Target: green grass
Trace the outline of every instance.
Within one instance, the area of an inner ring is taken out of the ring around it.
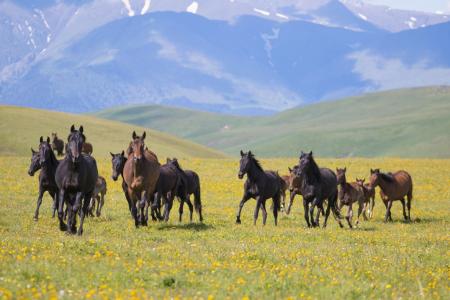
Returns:
[[[374,93],[331,102],[325,102],[289,110],[267,117],[238,117],[160,106],[137,106],[116,108],[100,112],[96,116],[149,127],[174,134],[236,156],[240,149],[250,149],[260,155],[268,157],[285,157],[297,155],[300,149],[311,150],[322,156],[337,157],[357,156],[371,157],[380,156],[413,157],[450,157],[450,87],[429,87]]]
[[[45,195],[38,222],[32,221],[37,193],[37,178],[25,175],[28,167],[28,157],[0,157],[0,298],[64,298],[69,299],[92,298],[162,298],[273,299],[448,299],[449,294],[448,285],[450,233],[450,160],[410,159],[319,159],[318,164],[332,168],[347,166],[348,180],[367,176],[370,168],[379,167],[385,170],[407,169],[414,179],[414,195],[411,214],[413,223],[404,223],[401,219],[401,204],[395,201],[392,210],[394,223],[383,224],[384,208],[377,193],[374,218],[353,230],[339,228],[332,217],[326,229],[306,229],[300,198],[296,198],[291,215],[281,216],[277,228],[273,224],[273,216],[269,214],[266,227],[262,226],[260,217],[256,226],[251,225],[255,203],[253,199],[244,206],[241,225],[234,224],[236,209],[241,198],[243,181],[237,178],[238,161],[225,159],[187,159],[179,161],[183,167],[196,170],[201,178],[205,223],[200,224],[196,215],[192,224],[188,223],[186,208],[183,223],[176,222],[178,203],[174,205],[169,223],[152,223],[146,228],[134,228],[119,182],[110,181],[111,168],[109,159],[98,159],[99,173],[106,177],[108,188],[103,216],[86,220],[83,237],[68,236],[58,230],[57,220],[51,218],[51,206],[49,197]],[[262,159],[261,164],[268,169],[278,169],[281,173],[298,160],[294,159]]]
[[[164,133],[138,126],[100,119],[92,116],[77,115],[58,112],[10,106],[0,106],[0,155],[18,155],[23,156],[31,154],[30,147],[36,148],[39,143],[39,136],[50,137],[52,132],[57,132],[59,137],[65,141],[72,124],[78,125],[83,125],[88,142],[92,143],[94,150],[93,154],[96,158],[109,156],[109,151],[116,153],[125,149],[131,139],[133,129],[140,135],[143,131],[147,131],[146,144],[160,155],[160,159],[165,160],[166,155],[182,158],[189,157],[222,158],[226,156],[219,151]]]

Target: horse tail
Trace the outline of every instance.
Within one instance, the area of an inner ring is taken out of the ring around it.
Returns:
[[[197,182],[197,188],[195,189],[194,196],[194,204],[195,210],[199,213],[201,210],[202,205],[201,202],[201,194],[200,181],[198,175],[194,173],[194,177],[196,182]]]

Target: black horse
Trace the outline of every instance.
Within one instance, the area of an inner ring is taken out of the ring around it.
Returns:
[[[328,199],[328,204],[325,216],[323,227],[326,227],[331,208],[336,219],[341,227],[343,226],[340,220],[341,218],[337,203],[337,198],[338,194],[337,189],[337,178],[334,172],[327,168],[319,168],[314,159],[312,151],[309,153],[303,153],[303,150],[299,159],[299,164],[296,171],[302,179],[300,190],[303,200],[305,219],[308,227],[314,226],[319,226],[319,217],[320,213],[318,213],[315,220],[313,217],[315,207],[317,206],[319,210],[323,211],[323,204],[325,199]],[[310,224],[309,215],[312,219]]]
[[[194,194],[194,206],[196,211],[199,216],[200,223],[203,221],[202,211],[201,196],[200,183],[200,179],[197,173],[191,170],[186,170],[182,169],[176,157],[172,159],[167,159],[167,164],[173,166],[177,171],[182,180],[180,185],[177,191],[177,196],[182,200],[184,196],[188,201],[185,202],[189,205],[190,203],[190,196]],[[183,212],[183,207],[185,201],[181,201],[179,210],[180,216],[180,222]]]
[[[55,181],[55,175],[59,162],[56,157],[51,147],[50,143],[50,139],[48,136],[46,142],[41,135],[40,139],[39,150],[39,163],[41,171],[39,175],[39,193],[37,203],[36,212],[35,210],[34,220],[38,221],[39,210],[42,200],[43,196],[46,191],[49,193],[53,200],[53,213],[52,217],[55,217],[57,202],[58,188]]]
[[[119,176],[122,176],[122,189],[125,195],[125,197],[127,201],[130,213],[131,213],[131,200],[129,196],[127,191],[128,189],[127,185],[124,179],[123,178],[123,171],[127,158],[124,154],[124,151],[120,152],[122,153],[114,154],[110,152],[110,154],[112,158],[112,180],[117,181]]]
[[[56,171],[55,179],[59,190],[58,216],[60,220],[60,230],[66,230],[65,225],[63,222],[63,209],[62,205],[65,201],[68,211],[68,221],[69,233],[82,235],[84,218],[88,212],[89,203],[97,181],[98,173],[96,162],[92,156],[82,154],[81,151],[85,138],[82,125],[77,131],[73,124],[70,129],[70,133],[68,137],[68,146],[65,158],[60,163]],[[76,224],[76,214],[80,212],[80,225],[77,233]]]
[[[239,179],[242,179],[246,173],[247,175],[247,179],[244,185],[244,194],[239,206],[236,221],[237,225],[241,223],[240,217],[242,208],[247,201],[252,198],[256,199],[257,203],[254,213],[254,224],[255,226],[260,208],[262,208],[263,218],[263,224],[265,225],[267,217],[267,213],[265,203],[267,199],[272,198],[273,200],[273,204],[272,208],[274,217],[275,225],[277,225],[277,219],[280,203],[282,179],[275,171],[264,171],[260,164],[251,152],[245,153],[241,150],[241,154],[240,167],[238,175]]]

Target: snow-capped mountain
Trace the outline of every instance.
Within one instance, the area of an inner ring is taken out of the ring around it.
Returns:
[[[79,1],[57,0],[34,1],[26,0],[15,1],[5,0],[0,3],[0,102],[70,111],[90,111],[117,105],[136,103],[160,103],[199,108],[205,110],[249,114],[263,114],[307,103],[381,89],[439,84],[450,84],[450,49],[449,45],[450,25],[441,14],[426,18],[424,13],[398,11],[415,24],[411,26],[386,14],[386,21],[381,20],[380,6],[364,5],[356,1],[316,0],[297,1],[291,0],[270,1],[266,0],[198,0],[91,0]]]

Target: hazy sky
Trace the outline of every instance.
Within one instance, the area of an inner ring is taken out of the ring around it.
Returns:
[[[399,8],[415,10],[434,12],[439,11],[450,12],[450,0],[364,0],[365,2],[377,4],[382,4],[387,5],[393,8]]]

